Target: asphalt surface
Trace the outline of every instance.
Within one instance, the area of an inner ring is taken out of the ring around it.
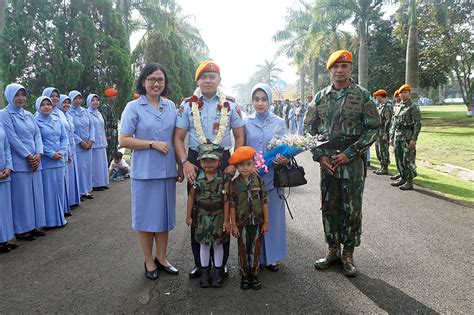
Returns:
[[[404,192],[390,186],[388,176],[382,177],[369,173],[366,183],[363,211],[364,232],[361,246],[356,249],[355,260],[360,272],[358,277],[349,280],[341,273],[341,266],[335,266],[326,271],[316,271],[312,263],[324,254],[326,248],[322,230],[319,191],[319,169],[307,152],[298,156],[298,163],[306,168],[308,184],[291,190],[289,201],[295,220],[287,215],[288,253],[276,274],[264,269],[259,277],[264,287],[259,291],[242,291],[239,287],[235,238],[231,243],[230,276],[221,289],[202,289],[198,287],[198,280],[188,279],[188,271],[193,267],[189,231],[185,224],[185,184],[178,185],[177,214],[177,226],[170,234],[168,259],[180,270],[180,276],[172,276],[161,272],[159,280],[154,282],[144,278],[143,259],[136,233],[130,228],[130,180],[111,183],[109,191],[95,192],[95,199],[86,201],[74,212],[65,228],[47,231],[47,236],[32,242],[15,242],[21,247],[8,254],[0,255],[0,313],[263,313],[473,313],[473,210],[440,198],[418,187],[414,191]]]

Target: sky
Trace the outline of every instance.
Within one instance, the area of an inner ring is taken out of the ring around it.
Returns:
[[[215,0],[177,0],[185,15],[192,15],[196,18],[193,23],[200,31],[202,37],[208,46],[211,58],[220,66],[223,86],[230,92],[233,86],[240,83],[246,82],[257,69],[257,65],[264,64],[265,60],[276,60],[278,67],[282,69],[281,79],[289,84],[295,83],[298,78],[295,67],[287,57],[283,56],[276,57],[276,53],[280,44],[273,41],[273,36],[285,27],[285,18],[288,7],[297,6],[297,1],[293,0],[239,0],[235,1]],[[349,21],[343,28],[349,30],[354,30]],[[132,38],[132,49],[137,39]],[[393,12],[395,7],[384,9]]]

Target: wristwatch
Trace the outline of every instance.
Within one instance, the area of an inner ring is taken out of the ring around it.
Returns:
[[[151,140],[149,141],[148,142],[150,150],[151,149],[153,149],[153,142],[155,142]]]
[[[187,161],[189,160],[186,158],[181,159],[180,161],[182,165]]]

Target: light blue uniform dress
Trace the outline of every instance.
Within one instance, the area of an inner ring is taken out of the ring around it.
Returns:
[[[66,120],[64,124],[68,138],[69,145],[68,150],[68,155],[71,161],[67,163],[66,167],[67,187],[67,192],[68,202],[70,206],[80,204],[79,181],[79,177],[77,167],[76,146],[74,138],[74,128],[73,117],[67,112],[63,112]],[[67,95],[61,94],[59,103],[58,107],[62,112],[63,108],[63,102],[67,99],[71,101]]]
[[[295,106],[291,106],[288,117],[289,121],[289,128],[290,134],[295,134],[296,132],[295,115]]]
[[[47,97],[41,96],[36,101],[37,114],[35,120],[40,130],[43,141],[43,149],[44,153],[41,160],[43,167],[42,175],[44,191],[44,200],[46,212],[46,227],[56,227],[65,225],[67,222],[64,217],[65,209],[70,207],[66,196],[65,167],[66,164],[68,143],[66,131],[63,125],[59,119],[51,114],[45,115],[39,112],[41,103],[45,100],[51,100]],[[57,161],[52,158],[57,152],[63,153],[63,157]]]
[[[122,113],[120,134],[129,135],[141,140],[166,141],[170,151],[166,154],[154,149],[133,150],[131,159],[132,163],[131,174],[131,202],[132,224],[133,229],[142,232],[164,232],[172,230],[176,224],[175,208],[176,204],[176,182],[177,170],[173,142],[173,135],[177,112],[175,105],[172,101],[161,98],[156,110],[149,102],[143,94],[136,100],[129,102]]]
[[[84,195],[92,191],[92,149],[84,149],[80,144],[81,141],[95,141],[95,129],[89,112],[81,106],[77,106],[71,105],[69,112],[73,118],[74,127],[74,137],[76,145],[77,168],[79,177],[79,189],[80,195]],[[72,91],[69,93],[69,97],[74,103],[74,98],[79,95],[82,95],[77,91]]]
[[[14,238],[13,222],[12,211],[11,188],[11,176],[4,179],[0,179],[0,205],[1,203],[0,212],[0,243],[4,243],[9,241]],[[11,155],[10,146],[2,123],[0,121],[0,173],[7,169],[13,170],[12,158]]]
[[[297,119],[297,127],[296,125],[297,133],[300,136],[304,135],[303,134],[303,129],[305,112],[306,112],[305,108],[303,104],[300,105],[300,106],[295,109],[295,116],[297,113],[298,118]]]
[[[269,265],[286,257],[286,228],[285,205],[283,200],[278,197],[277,188],[273,187],[274,171],[274,166],[269,171],[262,176],[268,193],[268,203],[269,231],[263,237],[263,243],[260,259],[261,265]],[[245,120],[245,131],[246,145],[255,148],[257,152],[266,152],[266,147],[269,141],[275,137],[283,137],[287,131],[285,120],[268,111],[265,113],[254,113],[248,116]],[[259,83],[252,90],[252,94],[259,89],[263,90],[267,95],[269,102],[272,102],[272,92],[268,85]],[[284,193],[281,187],[279,189],[280,194]]]
[[[8,102],[8,106],[0,112],[0,116],[11,148],[13,167],[14,170],[11,175],[12,203],[12,208],[14,228],[14,233],[19,234],[29,232],[36,228],[44,227],[46,225],[44,199],[42,177],[42,162],[37,170],[33,172],[26,157],[31,154],[43,154],[43,143],[41,137],[40,131],[35,122],[33,114],[25,110],[14,105],[13,100],[17,92],[21,89],[26,90],[22,85],[14,83],[8,85],[5,89],[5,97]]]
[[[93,108],[91,104],[93,97],[99,97],[95,94],[90,94],[87,98],[87,102],[88,110],[94,126],[95,134],[95,141],[93,145],[92,154],[92,187],[101,187],[109,185],[108,166],[107,155],[106,148],[107,150],[107,143],[105,131],[105,127],[104,120],[102,114],[98,110]]]

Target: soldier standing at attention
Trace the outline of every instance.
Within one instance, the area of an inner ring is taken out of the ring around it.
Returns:
[[[314,263],[315,269],[325,269],[340,260],[341,243],[343,247],[342,259],[343,267],[343,273],[347,276],[357,276],[357,270],[353,260],[354,247],[360,246],[362,222],[362,198],[366,173],[365,157],[370,146],[376,139],[380,120],[376,105],[373,101],[369,92],[353,82],[350,78],[352,71],[352,54],[346,50],[340,50],[333,53],[328,59],[327,67],[332,77],[332,84],[317,93],[309,107],[304,121],[306,129],[313,135],[318,134],[322,135],[330,142],[313,150],[313,160],[320,163],[321,177],[322,217],[325,236],[328,247],[326,255]]]
[[[387,91],[380,89],[373,93],[373,95],[376,99],[378,103],[378,109],[381,120],[380,125],[379,133],[375,144],[376,154],[381,166],[379,170],[374,171],[375,174],[380,175],[388,175],[388,165],[390,164],[389,143],[389,136],[391,123],[393,112],[392,103],[387,98]]]
[[[104,90],[105,100],[100,106],[99,110],[102,115],[104,119],[105,125],[105,129],[107,144],[107,161],[110,162],[114,153],[118,148],[118,123],[116,113],[114,106],[115,104],[118,91],[112,88],[108,88]]]
[[[290,103],[289,99],[285,99],[285,104],[284,104],[282,113],[283,117],[281,117],[285,119],[286,126],[288,130],[289,127],[289,113],[292,107]]]
[[[416,156],[416,144],[419,133],[421,129],[421,114],[418,106],[414,104],[410,97],[411,89],[411,85],[405,84],[398,89],[401,99],[401,101],[394,115],[394,118],[390,133],[390,145],[394,146],[395,152],[395,157],[398,170],[401,176],[399,179],[391,183],[392,186],[397,186],[402,190],[413,190],[413,178],[417,176],[415,160]]]
[[[400,95],[398,90],[397,89],[394,93],[393,108],[393,113],[397,112],[397,110],[400,104],[401,100]],[[399,179],[400,179],[401,176],[399,171],[397,167],[398,173],[390,177],[391,180],[395,181]],[[392,115],[391,126],[393,125],[394,117],[394,115]],[[396,155],[395,158],[396,160]]]

